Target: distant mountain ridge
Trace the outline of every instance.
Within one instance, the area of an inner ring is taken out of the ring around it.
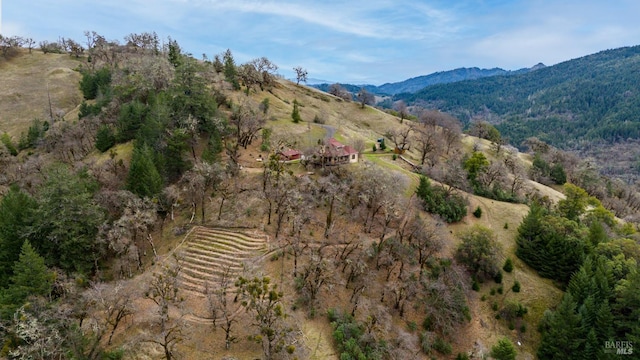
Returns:
[[[496,76],[445,84],[439,84],[427,87],[415,93],[397,94],[392,101],[403,100],[408,104],[439,110],[452,114],[466,124],[473,120],[484,120],[494,124],[498,129],[513,145],[520,146],[526,138],[535,137],[563,149],[591,155],[600,160],[603,167],[609,167],[620,160],[620,156],[611,156],[610,149],[612,144],[619,146],[625,145],[630,159],[637,155],[640,160],[640,79],[640,45],[607,50],[567,61],[531,72],[510,76]],[[618,166],[616,174],[627,172],[635,165],[628,162],[625,168]]]
[[[452,70],[436,72],[428,75],[419,76],[398,82],[384,84],[379,86],[367,84],[363,85],[345,84],[339,84],[351,92],[356,92],[363,88],[372,93],[379,95],[395,95],[403,93],[415,93],[429,86],[456,82],[494,76],[505,76],[521,74],[540,69],[545,67],[543,63],[539,63],[531,68],[524,68],[512,71],[499,68],[485,69],[481,69],[477,67],[467,68],[459,68]],[[310,85],[324,91],[328,91],[330,84],[325,82],[321,84],[315,83]]]

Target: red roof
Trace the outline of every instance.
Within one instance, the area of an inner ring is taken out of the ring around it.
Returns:
[[[336,156],[346,156],[359,153],[352,147],[347,145],[344,145],[336,140],[335,138],[330,138],[328,141],[329,146],[331,147],[330,151],[331,155]]]
[[[286,150],[281,152],[283,156],[290,157],[298,155],[301,155],[301,152],[297,150],[292,149],[288,149]]]

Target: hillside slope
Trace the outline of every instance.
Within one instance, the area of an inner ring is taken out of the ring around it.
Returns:
[[[44,54],[38,50],[30,53],[22,49],[22,54],[8,61],[0,62],[0,124],[0,133],[7,131],[16,141],[22,132],[27,130],[33,119],[49,120],[52,114],[54,119],[59,119],[80,104],[81,96],[78,86],[81,75],[75,69],[79,65],[79,61],[65,54]]]
[[[131,358],[159,358],[163,355],[151,339],[162,332],[154,320],[159,310],[148,289],[150,283],[161,279],[164,266],[171,262],[175,253],[183,274],[174,278],[180,304],[165,315],[183,326],[183,339],[176,347],[185,358],[259,358],[262,348],[247,337],[253,330],[254,318],[234,301],[237,343],[226,350],[223,331],[212,332],[212,324],[223,317],[211,313],[206,292],[225,266],[233,270],[233,275],[268,276],[284,294],[282,302],[295,332],[296,355],[305,359],[339,359],[332,328],[325,315],[330,307],[353,313],[359,326],[411,359],[447,356],[433,350],[430,355],[422,354],[420,338],[429,329],[424,313],[433,307],[422,302],[422,296],[405,295],[406,285],[417,277],[416,250],[391,247],[379,263],[375,248],[385,241],[391,243],[403,221],[400,215],[423,219],[442,243],[428,266],[432,277],[419,286],[435,284],[437,279],[459,276],[454,285],[435,288],[425,298],[453,289],[471,314],[471,321],[461,320],[445,337],[453,358],[458,352],[473,352],[480,359],[501,336],[523,344],[518,350],[520,358],[531,359],[540,340],[535,328],[545,310],[559,302],[561,291],[526,265],[516,260],[514,273],[505,277],[504,293],[489,279],[476,293],[468,289],[470,275],[452,259],[460,240],[456,235],[479,223],[493,231],[501,248],[498,259],[514,258],[516,228],[528,211],[527,205],[490,200],[451,188],[469,201],[469,213],[452,226],[423,211],[414,195],[419,175],[389,149],[371,148],[391,130],[409,127],[399,119],[375,108],[365,107],[280,78],[265,90],[232,91],[219,73],[210,73],[203,71],[208,87],[225,92],[216,117],[230,119],[238,108],[245,105],[254,112],[262,102],[269,104],[264,127],[271,130],[271,148],[265,149],[259,135],[245,147],[237,146],[239,158],[231,159],[231,143],[213,159],[219,170],[237,159],[238,171],[225,173],[217,186],[199,185],[196,170],[200,168],[207,136],[195,137],[178,157],[191,164],[177,180],[167,180],[165,189],[151,201],[125,191],[134,156],[139,156],[131,139],[125,140],[101,155],[92,145],[94,135],[87,130],[82,158],[47,155],[48,147],[37,145],[13,159],[6,171],[29,175],[14,180],[38,197],[48,183],[40,177],[53,162],[65,162],[83,170],[81,176],[96,179],[89,189],[103,187],[96,196],[86,195],[86,199],[109,208],[111,219],[100,226],[109,235],[110,249],[121,249],[121,257],[105,258],[112,268],[101,269],[92,280],[116,285],[125,276],[136,310],[116,332],[110,349],[123,348]],[[326,169],[306,167],[299,163],[264,162],[282,146],[306,151],[316,149],[327,136],[350,145],[363,144],[361,163]],[[300,277],[294,279],[293,271],[306,272],[323,250],[329,273],[314,308],[301,300]],[[519,154],[494,154],[489,142],[465,136],[450,154],[439,149],[434,163],[458,163],[476,148],[494,162],[503,162],[502,155],[519,158]],[[529,330],[510,330],[506,322],[497,320],[493,303],[501,306],[507,301],[518,301],[531,310],[524,318]],[[77,119],[71,114],[53,127],[68,135],[75,127],[95,123],[112,124],[124,119],[119,110],[111,113]],[[68,65],[69,57],[35,55],[16,66],[28,74],[49,66],[51,58]],[[331,201],[326,195],[332,190],[337,203],[334,223],[328,237],[323,236]],[[374,207],[366,204],[379,188],[386,190],[378,212],[368,213]],[[562,196],[556,191],[537,184],[542,194],[556,201]],[[402,156],[410,162],[419,162],[418,149],[412,148]],[[509,293],[509,285],[516,279],[523,283],[521,294]],[[295,103],[303,121],[296,124],[291,119]],[[73,89],[60,93],[68,97],[78,96],[77,78]],[[63,71],[65,84],[71,85],[74,72]],[[28,115],[23,116],[14,131],[29,125]],[[470,214],[478,206],[485,215],[478,219]],[[157,141],[156,155],[161,156],[163,141]],[[65,144],[49,143],[52,152]],[[159,138],[174,129],[161,128]],[[90,320],[81,327],[90,334]],[[330,187],[342,177],[342,187]],[[30,103],[20,102],[20,108],[30,108]],[[290,181],[277,187],[281,177]],[[399,304],[409,298],[406,310]],[[434,127],[430,130],[438,134],[444,130]],[[9,124],[1,118],[0,129]],[[37,159],[36,165],[22,166]],[[283,222],[279,238],[275,235]],[[150,106],[139,101],[135,106]],[[122,251],[128,242],[134,245]],[[150,116],[143,121],[157,120]],[[392,139],[385,140],[391,148]]]

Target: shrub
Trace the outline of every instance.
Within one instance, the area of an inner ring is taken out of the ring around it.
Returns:
[[[18,152],[18,151],[13,143],[9,134],[5,132],[0,138],[0,142],[1,141],[12,156],[17,156]]]
[[[502,283],[503,276],[501,271],[498,271],[494,277],[494,281],[498,284]]]
[[[521,287],[520,283],[516,280],[513,285],[512,287],[512,291],[516,293],[520,292]]]
[[[461,220],[467,213],[466,200],[461,196],[453,192],[448,191],[440,186],[432,186],[426,177],[420,177],[420,183],[416,191],[419,198],[423,200],[423,204],[425,211],[439,215],[448,223],[457,222]]]
[[[434,341],[432,345],[433,349],[437,351],[442,354],[446,355],[451,354],[452,350],[452,348],[451,344],[447,342],[442,338],[438,336],[437,336]]]
[[[497,290],[498,294],[503,294],[503,288],[501,285]]]
[[[511,259],[512,258],[507,258],[502,268],[505,272],[510,273],[513,271],[513,263]]]
[[[476,218],[480,218],[482,215],[482,210],[479,206],[474,210],[473,214]]]
[[[458,353],[457,357],[456,355],[456,360],[469,360],[469,357],[467,353]]]
[[[480,286],[478,282],[474,280],[472,284],[472,290],[477,291],[479,291],[480,290]]]

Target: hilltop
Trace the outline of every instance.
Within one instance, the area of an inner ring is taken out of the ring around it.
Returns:
[[[613,239],[635,239],[633,226],[624,227],[600,202],[571,187],[561,188],[533,170],[561,166],[570,180],[586,178],[582,168],[552,148],[529,155],[491,141],[462,134],[457,120],[438,112],[426,112],[414,122],[279,78],[266,58],[237,66],[229,51],[206,63],[182,54],[176,41],[161,50],[151,34],[139,34],[140,43],[121,45],[98,39],[95,48],[71,62],[79,65],[59,82],[74,89],[67,94],[82,97],[49,122],[46,129],[36,129],[30,112],[14,117],[11,136],[26,128],[34,138],[14,157],[2,146],[0,161],[5,172],[0,179],[2,194],[0,223],[2,290],[0,314],[8,323],[6,349],[27,354],[38,349],[87,357],[140,358],[245,358],[268,357],[323,359],[363,356],[367,358],[417,358],[469,356],[482,359],[503,336],[516,345],[519,358],[534,358],[545,337],[535,330],[546,312],[561,302],[568,275],[582,264],[553,262],[564,276],[520,259],[519,226],[531,214],[529,203],[546,208],[544,234],[565,231],[576,241],[603,248],[610,236],[612,242],[602,252],[634,271],[624,258],[636,248],[631,244],[617,252]],[[318,167],[301,160],[283,161],[282,152],[297,149],[308,159],[322,156],[329,137],[357,149],[361,160],[355,164]],[[35,75],[70,55],[34,53],[12,58],[0,72],[22,67]],[[491,262],[464,257],[458,249],[465,239],[483,240],[487,233]],[[610,201],[629,213],[634,194],[612,183]],[[39,333],[59,346],[25,337],[16,328],[40,323]],[[24,274],[41,281],[26,294],[16,290]],[[587,227],[595,219],[607,221],[601,234]],[[635,285],[629,274],[629,286],[622,278],[616,291]],[[553,251],[568,245],[556,235]],[[513,269],[501,271],[508,258]]]

